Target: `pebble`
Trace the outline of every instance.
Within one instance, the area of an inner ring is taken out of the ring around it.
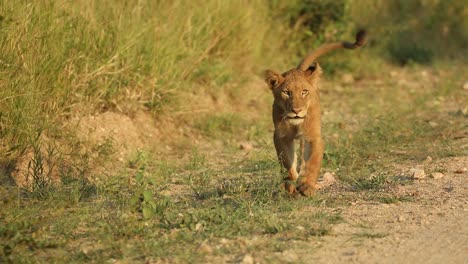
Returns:
[[[209,244],[205,241],[204,241],[199,245],[198,250],[199,252],[207,254],[211,254],[213,251],[212,247],[208,245]]]
[[[247,151],[249,151],[253,149],[253,147],[251,143],[247,142],[241,142],[240,145],[240,149]]]
[[[468,81],[466,81],[465,83],[464,81],[463,88],[464,90],[468,91]]]
[[[414,168],[410,170],[410,172],[413,178],[416,179],[422,179],[426,177],[425,171],[422,169],[418,168]]]
[[[348,74],[343,74],[341,80],[342,78],[342,83],[346,84],[350,84],[354,82],[354,78],[352,74],[346,73]]]
[[[316,184],[316,188],[319,189],[333,185],[336,183],[336,179],[333,174],[329,172],[325,172],[321,181]]]
[[[438,123],[434,122],[435,121],[430,121],[429,124],[432,128],[434,128],[438,126]]]
[[[248,254],[244,255],[240,263],[243,264],[254,264],[254,260],[252,256]]]
[[[323,176],[323,181],[326,183],[332,184],[336,182],[336,179],[333,174],[329,172],[325,172]]]
[[[439,179],[444,177],[444,174],[443,174],[439,172],[433,172],[431,175],[431,177],[435,179]]]
[[[427,157],[424,162],[426,164],[430,164],[433,160],[431,156],[427,156]]]
[[[454,172],[459,174],[467,172],[467,168],[465,167],[463,168],[459,168],[454,171]]]

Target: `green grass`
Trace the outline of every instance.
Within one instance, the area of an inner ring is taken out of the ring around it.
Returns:
[[[324,158],[324,165],[326,169],[337,170],[340,178],[355,184],[358,189],[371,189],[382,185],[385,181],[385,173],[388,169],[388,164],[405,160],[421,162],[428,156],[439,158],[462,155],[463,149],[453,144],[453,139],[458,132],[463,130],[463,115],[454,115],[443,106],[458,97],[463,98],[462,92],[459,85],[464,81],[459,77],[465,74],[463,70],[440,76],[440,81],[436,84],[430,83],[419,84],[420,80],[407,80],[413,87],[407,87],[396,84],[391,78],[381,77],[383,81],[388,83],[381,87],[370,87],[363,83],[359,91],[346,90],[344,95],[331,95],[331,98],[339,98],[346,101],[345,106],[348,112],[343,119],[337,121],[333,120],[324,120],[326,147]],[[416,72],[424,71],[424,68],[415,66],[412,70]],[[406,75],[399,78],[408,79],[413,78]],[[436,123],[437,127],[432,127],[430,123]],[[358,127],[352,122],[359,123]]]
[[[213,255],[235,256],[249,250],[235,247],[237,237],[269,237],[275,241],[275,250],[287,249],[287,243],[280,242],[286,237],[290,239],[302,239],[330,234],[332,224],[341,222],[340,214],[324,209],[312,210],[316,213],[303,213],[309,206],[319,203],[321,199],[293,199],[279,191],[281,177],[267,176],[255,178],[241,177],[242,173],[225,179],[216,180],[218,171],[201,167],[196,156],[183,168],[167,170],[168,164],[163,167],[149,163],[144,154],[138,153],[136,158],[129,162],[129,170],[135,169],[136,183],[128,185],[128,179],[134,176],[126,174],[114,178],[104,184],[70,181],[49,191],[49,195],[38,200],[23,190],[17,197],[13,191],[2,187],[1,192],[5,194],[4,207],[0,215],[1,224],[0,236],[2,260],[14,261],[41,261],[52,260],[61,262],[80,261],[90,261],[99,262],[111,259],[122,259],[139,262],[154,259],[169,259],[173,261],[203,261],[206,256],[196,248],[205,240],[214,247]],[[180,193],[170,189],[178,186],[170,183],[169,177],[156,177],[168,172],[177,174],[191,188]],[[214,246],[221,238],[230,241],[220,249]],[[204,176],[207,180],[193,180]],[[270,170],[262,170],[263,174]]]
[[[233,113],[221,113],[219,114],[209,115],[201,117],[195,124],[195,127],[199,129],[205,136],[216,138],[220,138],[227,135],[230,135],[241,132],[244,125],[245,127],[245,123],[242,119],[241,115]]]

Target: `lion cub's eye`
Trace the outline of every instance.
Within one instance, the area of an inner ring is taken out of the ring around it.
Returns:
[[[303,97],[304,96],[308,94],[310,92],[308,90],[304,89],[302,92]]]
[[[283,94],[289,97],[290,97],[291,93],[289,90],[285,90],[281,92],[283,93]]]

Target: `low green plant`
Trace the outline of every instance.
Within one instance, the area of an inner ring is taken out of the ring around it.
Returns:
[[[148,172],[148,157],[146,153],[142,151],[138,151],[135,158],[130,160],[129,163],[130,167],[136,168],[135,176],[135,186],[130,202],[130,206],[138,212],[141,212],[143,219],[150,219],[156,216],[162,219],[165,217],[165,212],[169,205],[169,201],[166,197],[157,194],[165,187],[161,185],[161,178],[159,178],[157,173],[152,174]]]
[[[378,174],[378,175],[371,176],[370,178],[366,178],[356,179],[352,184],[356,189],[361,190],[382,190],[389,182],[386,176],[382,174]]]
[[[40,199],[46,198],[48,194],[51,190],[53,182],[52,181],[53,174],[57,172],[57,163],[59,159],[59,153],[55,146],[50,142],[45,143],[40,139],[40,135],[36,138],[31,140],[32,151],[32,155],[28,163],[26,174],[26,180],[34,196]]]
[[[370,238],[368,239],[382,238],[388,236],[388,234],[384,233],[373,232],[367,231],[362,232],[353,234],[354,237],[359,238]]]

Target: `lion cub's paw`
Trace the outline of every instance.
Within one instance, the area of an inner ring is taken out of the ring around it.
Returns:
[[[290,182],[284,182],[284,189],[290,194],[294,194],[296,192],[296,188],[294,183]]]
[[[306,182],[302,182],[297,188],[297,191],[303,195],[309,197],[314,195],[315,193],[315,188],[313,186]]]

